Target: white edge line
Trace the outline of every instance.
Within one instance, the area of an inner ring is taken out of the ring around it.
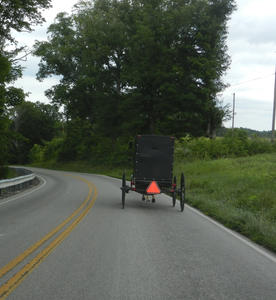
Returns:
[[[209,217],[203,214],[203,213],[196,209],[185,203],[185,207],[186,207],[196,214],[207,220],[218,227],[242,242],[259,253],[261,254],[275,263],[276,263],[276,256],[273,255],[268,252],[270,250],[263,250],[260,246],[256,244],[252,241],[247,240],[246,238],[226,227],[220,223]],[[169,198],[169,196],[164,194],[165,196]]]
[[[207,220],[218,227],[242,242],[259,253],[275,263],[276,263],[276,256],[273,255],[268,252],[266,252],[270,250],[263,250],[260,246],[256,244],[252,241],[247,240],[246,238],[226,227],[220,223],[209,217],[203,214],[203,213],[196,209],[185,203],[185,207],[186,207],[196,214]],[[103,175],[96,175],[102,177],[111,178],[117,181],[117,180],[121,181],[120,179]],[[162,194],[168,198],[170,198],[167,194]]]
[[[2,206],[3,205],[14,201],[25,196],[29,195],[43,187],[46,183],[47,182],[46,179],[41,176],[36,176],[38,177],[44,182],[36,188],[31,190],[32,191],[26,192],[28,193],[21,194],[15,197],[3,202],[0,202],[0,206]]]
[[[259,245],[255,244],[254,243],[253,241],[249,241],[247,240],[239,234],[229,229],[223,225],[211,218],[205,215],[198,210],[185,203],[185,207],[186,207],[196,214],[207,220],[218,227],[225,231],[251,248],[253,249],[260,254],[264,256],[275,263],[276,263],[276,257],[265,250],[261,249]],[[103,177],[115,180],[116,181],[121,181],[121,179],[105,175],[100,174],[84,173],[84,174],[97,176],[99,177]],[[170,198],[167,194],[163,194],[165,197]]]

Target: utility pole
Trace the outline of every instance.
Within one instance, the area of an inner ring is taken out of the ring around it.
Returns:
[[[232,124],[232,133],[234,129],[234,123],[235,109],[235,93],[233,93],[233,109]]]
[[[274,96],[273,111],[272,126],[272,132],[271,141],[274,142],[275,128],[275,118],[276,102],[276,66],[275,69],[275,76],[274,91]]]

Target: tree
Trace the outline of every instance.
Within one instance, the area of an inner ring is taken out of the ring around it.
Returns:
[[[11,127],[13,131],[12,141],[10,151],[13,155],[13,162],[24,163],[28,161],[28,155],[30,150],[34,144],[41,145],[45,142],[51,140],[59,133],[60,129],[61,114],[58,112],[58,108],[55,106],[38,102],[34,103],[26,101],[15,107],[13,111],[12,118],[12,122]]]
[[[217,105],[216,95],[225,87],[221,79],[229,64],[229,58],[226,52],[226,21],[234,8],[233,1],[161,1],[155,0],[151,1],[136,1],[138,9],[136,15],[136,30],[133,40],[135,44],[129,56],[131,61],[130,66],[132,70],[131,76],[134,81],[135,93],[140,93],[136,106],[140,108],[139,115],[143,116],[145,126],[144,130],[152,133],[157,131],[178,136],[188,133],[195,135],[204,135],[208,126],[221,124],[222,118],[215,123],[211,121],[219,116],[218,111],[224,112]]]
[[[44,21],[41,15],[41,11],[39,10],[50,8],[50,0],[21,0],[17,1],[11,0],[2,0],[0,3],[0,34],[1,40],[3,39],[11,41],[15,41],[14,40],[11,34],[11,29],[19,32],[31,30],[31,25],[36,25]]]
[[[22,89],[18,89],[13,87],[6,87],[6,84],[12,82],[16,77],[19,71],[16,66],[13,68],[11,63],[8,58],[8,56],[4,56],[0,51],[0,174],[3,166],[7,164],[9,157],[8,151],[10,143],[10,132],[9,128],[10,126],[9,113],[9,109],[15,105],[20,103],[24,98],[24,94]]]
[[[12,0],[2,0],[0,3],[0,169],[8,162],[8,149],[10,141],[10,137],[8,111],[9,108],[20,103],[24,100],[25,95],[22,89],[18,89],[10,86],[16,79],[22,75],[19,63],[18,54],[25,49],[18,47],[15,39],[12,37],[11,30],[20,31],[30,31],[32,25],[40,23],[44,20],[41,16],[41,10],[50,7],[50,0],[20,0],[16,1]],[[6,49],[8,45],[10,49],[13,45],[13,50],[8,50]]]
[[[94,126],[94,130],[108,136],[118,135],[121,126],[120,119],[120,110],[119,103],[123,95],[123,91],[126,84],[121,77],[123,50],[124,46],[120,28],[121,24],[112,16],[117,12],[109,8],[107,1],[94,4],[100,7],[87,11],[87,7],[79,6],[78,14],[70,17],[63,13],[58,15],[55,23],[50,26],[48,31],[51,37],[51,42],[44,42],[36,44],[35,54],[42,57],[38,78],[42,79],[53,74],[62,76],[60,83],[47,92],[47,95],[52,98],[52,102],[64,107],[66,115],[68,119],[75,118],[88,119]],[[115,20],[112,28],[107,24],[107,20]]]
[[[151,133],[172,134],[178,136],[188,133],[196,136],[205,134],[221,124],[225,112],[216,99],[217,94],[225,87],[222,78],[230,63],[225,42],[227,34],[226,22],[235,7],[233,0],[120,0],[97,0],[93,2],[82,2],[75,6],[75,12],[70,16],[63,14],[58,15],[55,22],[48,28],[49,38],[48,42],[38,42],[35,47],[35,54],[41,58],[40,68],[37,78],[42,79],[53,74],[62,76],[59,84],[47,92],[52,102],[64,107],[68,119],[81,118],[89,121],[95,133],[116,139],[120,135],[132,136],[137,133]]]

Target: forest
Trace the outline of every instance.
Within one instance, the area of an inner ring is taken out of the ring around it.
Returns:
[[[36,42],[32,54],[40,58],[37,80],[42,80],[50,76],[59,76],[60,82],[45,92],[51,104],[27,102],[26,91],[12,87],[13,82],[22,75],[19,56],[27,50],[19,47],[11,34],[12,30],[30,30],[32,25],[42,22],[41,9],[47,9],[50,5],[50,0],[30,0],[26,1],[2,1],[0,5],[1,12],[0,31],[1,39],[0,50],[0,167],[12,163],[28,163],[44,155],[44,159],[55,159],[59,161],[87,160],[91,159],[123,163],[123,156],[128,156],[133,138],[136,134],[153,134],[172,135],[178,138],[187,136],[196,137],[214,137],[216,131],[230,115],[229,107],[223,107],[218,99],[218,95],[227,85],[222,79],[230,64],[226,43],[227,33],[227,22],[235,8],[235,2],[231,0],[109,0],[81,1],[75,5],[71,14],[59,13],[48,29],[48,41]]]

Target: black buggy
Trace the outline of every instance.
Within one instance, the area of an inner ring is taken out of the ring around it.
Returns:
[[[126,183],[126,178],[125,173],[123,173],[122,180],[122,209],[125,205],[125,195],[130,191],[134,191],[142,194],[142,200],[145,201],[145,200],[149,201],[150,196],[155,203],[155,194],[167,193],[172,195],[172,203],[174,207],[176,203],[176,196],[179,194],[181,211],[184,211],[185,193],[185,180],[183,172],[181,175],[179,188],[177,188],[176,180],[176,176],[173,177],[173,164],[174,142],[174,137],[150,135],[138,135],[135,140],[134,170],[129,187]]]

